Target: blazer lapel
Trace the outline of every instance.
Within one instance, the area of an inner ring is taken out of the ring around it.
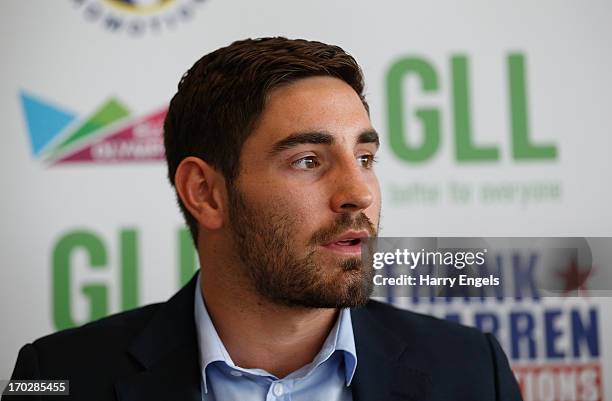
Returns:
[[[390,401],[394,400],[415,401],[426,401],[432,399],[433,385],[430,376],[415,367],[414,361],[409,360],[412,354],[410,345],[376,320],[367,307],[352,310],[351,314],[357,354],[357,366],[352,385],[353,401]]]
[[[200,385],[201,381],[194,315],[194,297],[196,281],[195,277],[172,298],[164,304],[142,332],[129,347],[128,353],[143,366],[144,371],[126,379],[121,380],[115,384],[117,399],[124,401],[145,400],[149,401],[162,400],[186,400],[201,401]]]

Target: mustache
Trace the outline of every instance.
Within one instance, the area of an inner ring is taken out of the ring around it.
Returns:
[[[339,215],[331,226],[323,228],[315,232],[308,243],[314,246],[328,243],[338,236],[349,230],[367,230],[370,237],[377,237],[377,230],[369,218],[362,212],[361,212],[355,216],[347,213]]]

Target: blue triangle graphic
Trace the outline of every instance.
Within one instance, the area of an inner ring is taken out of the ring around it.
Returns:
[[[75,119],[76,114],[59,108],[24,91],[20,91],[20,97],[23,111],[25,116],[33,153],[35,155],[39,155],[43,148],[55,137],[71,122]]]

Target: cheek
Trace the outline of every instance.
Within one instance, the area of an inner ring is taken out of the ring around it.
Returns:
[[[311,188],[304,186],[287,189],[283,196],[276,194],[274,202],[270,204],[278,213],[286,216],[287,224],[291,226],[293,234],[298,242],[305,242],[309,241],[314,233],[329,225],[334,217],[329,209],[329,201],[325,200],[324,191],[316,191]]]
[[[281,197],[277,198],[276,203],[271,205],[274,205],[280,207],[282,206],[284,213],[290,216],[291,220],[300,225],[300,227],[307,227],[312,224],[320,218],[324,210],[323,206],[321,202],[320,195],[311,191],[305,191],[304,188],[294,188],[296,189],[289,190]]]
[[[270,217],[274,216],[277,219],[282,219],[288,224],[300,227],[305,227],[313,222],[322,211],[316,196],[310,191],[306,191],[305,188],[295,188],[284,186],[280,187],[272,185],[263,185],[252,191],[256,194],[252,198],[256,207]]]

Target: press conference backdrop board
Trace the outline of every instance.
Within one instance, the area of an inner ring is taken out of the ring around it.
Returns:
[[[610,171],[612,82],[611,3],[604,1],[421,1],[383,2],[314,0],[309,2],[214,0],[129,1],[125,0],[4,0],[0,16],[0,46],[3,61],[0,79],[2,202],[1,281],[2,329],[0,352],[0,378],[9,378],[19,346],[40,336],[122,310],[166,299],[194,272],[195,259],[166,175],[160,138],[164,113],[181,75],[203,54],[242,38],[279,35],[337,43],[356,57],[364,69],[372,121],[382,138],[378,169],[383,195],[382,236],[573,236],[612,237]],[[533,299],[528,297],[479,304],[457,302],[441,305],[394,299],[400,306],[446,316],[458,314],[464,323],[495,330],[523,386],[525,400],[612,400],[612,312],[607,297]]]

